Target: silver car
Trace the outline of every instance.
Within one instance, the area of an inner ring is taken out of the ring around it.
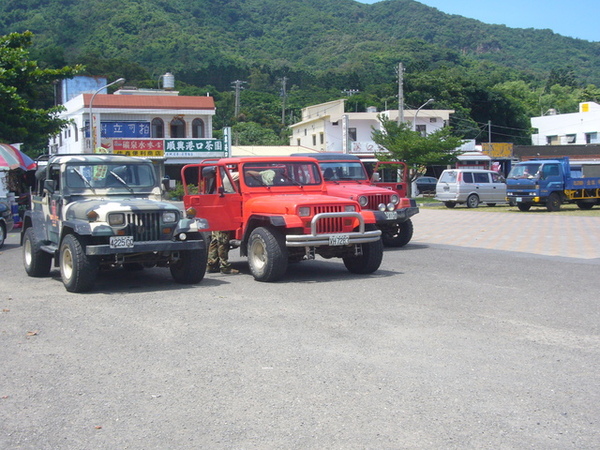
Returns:
[[[450,169],[444,171],[440,177],[436,186],[436,194],[435,199],[444,203],[446,207],[452,208],[458,204],[465,204],[470,208],[476,208],[480,203],[484,203],[491,207],[501,203],[507,203],[506,194],[506,184],[504,178],[498,173],[493,171],[480,169]]]

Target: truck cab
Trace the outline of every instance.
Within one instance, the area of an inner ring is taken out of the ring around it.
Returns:
[[[228,158],[187,165],[182,168],[182,178],[185,192],[184,203],[189,214],[199,214],[210,222],[210,230],[230,231],[233,243],[240,246],[240,256],[248,256],[249,268],[257,281],[276,281],[284,276],[289,262],[314,259],[316,254],[326,258],[341,257],[349,272],[365,274],[374,272],[380,265],[383,253],[380,230],[375,225],[376,219],[372,211],[363,211],[356,200],[338,198],[328,195],[316,159],[303,157],[283,157],[277,158]]]

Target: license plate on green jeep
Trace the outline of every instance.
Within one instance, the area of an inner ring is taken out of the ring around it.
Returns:
[[[111,236],[110,239],[110,248],[118,249],[119,248],[133,248],[134,246],[134,241],[133,236]]]
[[[329,236],[329,245],[332,246],[341,246],[348,245],[349,243],[349,236],[347,235],[337,235],[333,236]]]

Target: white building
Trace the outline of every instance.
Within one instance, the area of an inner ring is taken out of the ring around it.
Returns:
[[[64,154],[102,152],[121,154],[151,158],[165,158],[165,164],[184,164],[208,157],[224,157],[228,147],[223,140],[217,140],[212,138],[212,120],[215,113],[214,99],[209,96],[179,96],[177,91],[124,89],[111,94],[98,94],[84,93],[71,98],[63,106],[67,109],[59,115],[71,123],[49,142],[50,154]],[[94,132],[91,139],[89,131],[90,117]]]
[[[584,102],[579,104],[579,113],[557,114],[552,109],[544,116],[531,118],[531,124],[533,128],[537,129],[537,133],[532,135],[532,145],[574,145],[595,144],[600,143],[600,105],[593,102]]]
[[[290,126],[292,133],[290,139],[290,145],[300,146],[322,152],[339,152],[355,154],[359,156],[371,157],[379,150],[377,145],[372,139],[373,129],[381,129],[380,115],[394,121],[398,120],[399,110],[378,112],[372,107],[366,112],[345,112],[345,98],[325,103],[311,106],[302,109],[302,120]],[[413,128],[423,134],[429,134],[443,127],[448,123],[449,117],[453,110],[438,110],[423,109],[419,110],[403,110],[404,120],[412,124]]]

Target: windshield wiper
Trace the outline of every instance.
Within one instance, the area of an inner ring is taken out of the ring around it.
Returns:
[[[119,175],[112,171],[109,171],[109,174],[113,176],[129,190],[131,194],[134,194],[134,192],[132,188],[128,185],[126,181],[119,176]]]

